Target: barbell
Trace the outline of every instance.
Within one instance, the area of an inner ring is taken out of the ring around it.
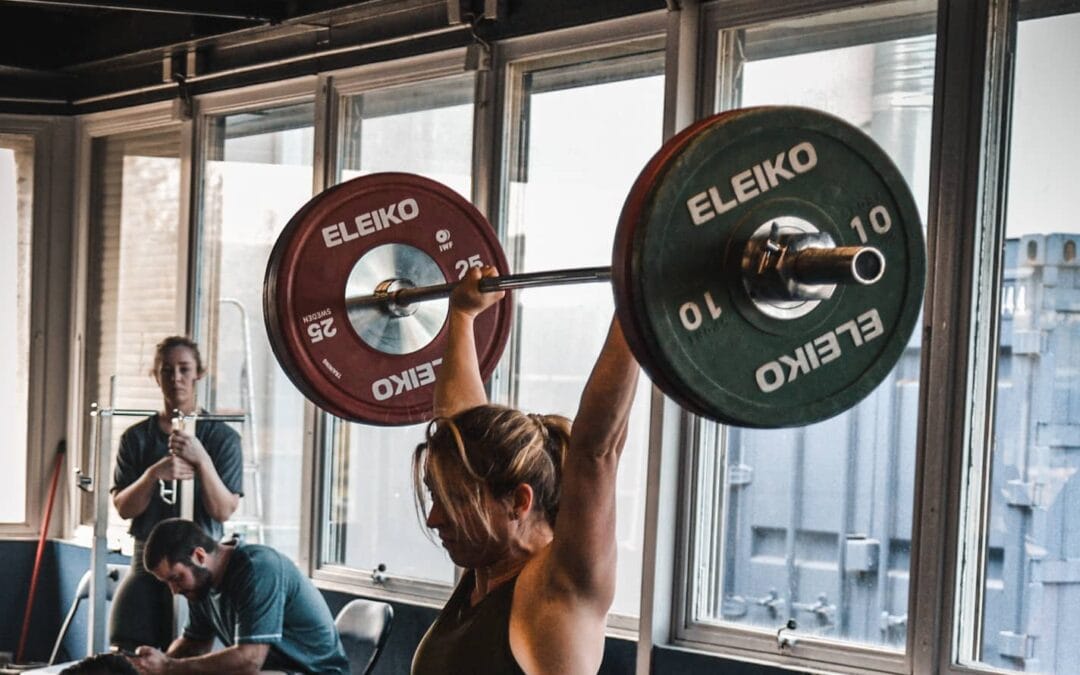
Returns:
[[[421,422],[431,415],[433,388],[446,342],[447,296],[472,266],[494,265],[501,275],[480,281],[484,291],[606,281],[612,283],[618,320],[640,365],[663,392],[691,411],[720,422],[753,427],[795,426],[822,420],[846,410],[870,393],[888,374],[902,354],[920,313],[925,273],[925,252],[919,212],[904,179],[885,152],[860,130],[831,115],[810,109],[778,106],[734,110],[703,119],[668,140],[644,167],[630,190],[619,218],[610,266],[511,274],[493,227],[473,205],[449,187],[418,175],[380,172],[345,181],[313,198],[292,217],[275,243],[267,265],[263,297],[265,323],[273,352],[290,379],[313,403],[342,418],[381,426]],[[510,334],[512,302],[509,296],[475,319],[477,351],[482,378],[491,376]]]

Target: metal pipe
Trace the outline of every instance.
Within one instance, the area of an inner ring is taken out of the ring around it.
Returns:
[[[212,421],[242,423],[246,421],[246,416],[241,414],[183,413],[174,410],[173,418],[181,423],[203,421]],[[124,417],[149,417],[157,414],[158,410],[146,409],[136,409],[98,408],[96,403],[91,403],[91,416],[96,423],[99,418]],[[177,481],[169,481],[159,480],[159,495],[164,502],[171,505],[175,504]],[[91,460],[95,476],[100,449],[100,442],[92,443]],[[88,492],[93,492],[93,483],[86,484],[85,478],[80,471],[78,475],[79,481],[79,487]]]
[[[244,357],[242,367],[240,400],[246,415],[246,420],[242,418],[236,421],[248,421],[250,425],[249,431],[253,460],[257,463],[259,459],[258,452],[260,445],[258,435],[258,419],[252,394],[252,383],[255,379],[251,356],[253,352],[249,317],[245,307],[240,300],[233,298],[221,298],[218,303],[232,305],[238,310],[241,322],[244,348]]]
[[[253,352],[249,316],[245,306],[238,298],[219,298],[219,304],[231,304],[238,310],[241,321],[244,351],[240,380],[240,394],[241,406],[245,413],[247,426],[245,434],[251,450],[251,463],[254,468],[251,472],[252,482],[252,493],[254,497],[254,515],[259,533],[258,543],[262,543],[263,500],[259,466],[261,458],[261,433],[259,429],[259,418],[252,390],[256,378],[252,356]]]
[[[93,478],[95,488],[93,537],[91,551],[91,578],[90,582],[87,649],[87,656],[104,651],[106,647],[106,637],[108,616],[106,611],[107,565],[108,546],[107,537],[109,492],[105,487],[109,481],[111,462],[111,416],[99,416],[96,428],[98,436]],[[110,377],[109,409],[114,409],[116,402],[116,375]]]
[[[280,20],[282,17],[264,16],[254,11],[246,11],[241,7],[234,11],[206,7],[202,8],[192,8],[190,3],[156,3],[145,0],[138,2],[124,2],[120,0],[110,0],[106,2],[95,2],[91,0],[5,0],[7,3],[65,8],[80,8],[148,13],[228,19],[268,23]],[[239,3],[242,4],[251,4],[253,9],[257,9],[258,3]]]
[[[89,431],[89,452],[88,461],[90,469],[88,473],[84,473],[81,467],[75,469],[77,487],[87,493],[94,493],[97,459],[100,444],[98,407],[96,403],[92,403],[90,407],[91,424]]]
[[[187,77],[185,81],[188,85],[270,69],[310,61],[321,60],[336,56],[390,46],[414,40],[440,36],[445,33],[458,32],[469,29],[469,25],[457,25],[432,29],[411,34],[376,40],[369,42],[327,49],[272,61],[236,67]],[[130,96],[155,93],[161,91],[179,89],[178,83],[173,82],[159,85],[152,85],[77,99],[71,102],[75,107]]]
[[[128,416],[147,417],[157,414],[158,410],[146,409],[124,409],[100,408],[96,402],[91,404],[91,416],[95,417],[104,416]]]
[[[831,297],[837,284],[871,285],[882,279],[886,266],[885,258],[879,249],[871,246],[837,246],[829,234],[814,230],[811,224],[792,218],[781,227],[780,218],[759,228],[746,243],[741,262],[743,281],[754,300],[765,313],[775,317],[768,306],[771,301],[824,300]],[[782,318],[794,318],[803,313],[792,315],[781,311]]]
[[[866,246],[808,248],[792,252],[784,267],[790,270],[790,282],[796,285],[821,286],[843,283],[873,284],[882,277],[885,267],[885,258],[877,248]],[[394,310],[419,302],[448,298],[459,282],[452,282],[428,286],[410,286],[407,279],[388,279],[380,283],[376,291],[368,295],[346,297],[346,310],[363,309],[378,305],[399,316],[407,316],[409,312],[400,312]],[[524,288],[610,281],[613,269],[609,266],[567,269],[515,274],[481,279],[478,287],[484,292],[512,290]],[[756,279],[755,287],[767,285],[762,279]]]
[[[92,406],[91,415],[97,417],[148,417],[156,414],[160,411],[150,409],[142,409],[98,408],[96,402]],[[192,413],[185,413],[177,416],[184,422],[193,421],[212,421],[242,423],[246,420],[246,416],[242,414]]]
[[[787,528],[784,554],[787,588],[785,621],[796,618],[796,613],[800,592],[800,583],[798,565],[798,535],[801,524],[800,515],[804,513],[805,491],[805,473],[806,431],[804,426],[795,430],[796,440],[793,450],[791,484],[788,501]]]
[[[797,252],[792,263],[792,273],[799,284],[821,284],[854,283],[869,285],[879,281],[885,271],[885,258],[877,248],[866,246],[849,246],[832,248],[808,248]]]
[[[159,495],[161,500],[165,503],[171,506],[175,505],[177,501],[178,489],[179,482],[175,478],[168,481],[159,478]],[[174,410],[171,419],[171,432],[175,432],[183,428],[182,419],[182,413],[178,410]],[[194,520],[191,516],[188,520]],[[181,513],[182,518],[185,514]]]

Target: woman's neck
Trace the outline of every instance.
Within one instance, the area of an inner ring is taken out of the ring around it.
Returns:
[[[185,415],[193,414],[198,408],[196,400],[188,403],[182,403],[178,404],[165,400],[163,403],[163,410],[158,414],[167,418],[171,418],[176,410],[178,410]]]
[[[516,577],[532,557],[517,557],[511,560],[503,560],[489,567],[474,569],[474,584],[470,597],[470,604],[475,605],[500,586]]]
[[[506,552],[492,565],[474,569],[474,585],[471,596],[471,604],[475,605],[487,595],[505,583],[516,577],[530,560],[551,543],[553,536],[552,528],[546,522],[541,524],[531,524],[520,539],[511,542]]]

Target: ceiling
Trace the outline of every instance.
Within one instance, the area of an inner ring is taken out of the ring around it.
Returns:
[[[116,89],[147,85],[147,77],[130,73],[139,62],[153,63],[155,85],[162,83],[167,75],[162,64],[168,54],[175,53],[181,59],[188,49],[201,49],[223,36],[264,35],[287,26],[301,26],[309,19],[316,22],[329,11],[364,4],[355,0],[150,0],[0,0],[0,99],[36,101],[70,102],[78,97],[106,93],[111,88],[89,83],[97,72],[110,73]]]
[[[471,44],[477,36],[491,40],[664,8],[663,0],[323,0],[0,0],[0,113],[74,114],[122,107],[174,97],[188,95],[297,76]]]
[[[90,0],[0,0],[0,66],[50,72],[65,67],[254,27],[278,23],[290,16],[289,2],[252,2],[225,0],[186,3],[157,0],[108,0],[101,2]]]

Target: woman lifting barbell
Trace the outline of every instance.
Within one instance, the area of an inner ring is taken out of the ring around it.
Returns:
[[[584,389],[575,422],[556,415],[533,415],[488,403],[479,371],[472,320],[503,297],[503,292],[479,292],[479,278],[497,274],[493,267],[472,271],[451,295],[448,345],[435,387],[434,413],[425,444],[417,448],[413,461],[418,506],[454,562],[467,570],[450,599],[418,647],[412,666],[413,675],[453,672],[488,673],[595,673],[602,660],[607,612],[614,598],[616,568],[615,491],[617,466],[627,435],[627,426],[639,369],[615,320]]]
[[[173,481],[193,479],[194,519],[214,539],[222,538],[224,522],[235,512],[242,494],[243,458],[239,434],[222,421],[205,421],[198,424],[194,435],[173,422],[175,414],[191,415],[198,411],[195,386],[205,372],[197,344],[184,336],[169,336],[157,344],[152,374],[163,396],[162,411],[126,429],[120,440],[112,488],[113,502],[120,516],[132,520],[129,531],[135,541],[130,571],[115,593],[110,618],[110,642],[117,647],[132,649],[141,644],[166,648],[173,638],[171,595],[167,586],[158,581],[142,566],[143,543],[155,525],[166,518],[180,516],[180,500],[168,492]]]

